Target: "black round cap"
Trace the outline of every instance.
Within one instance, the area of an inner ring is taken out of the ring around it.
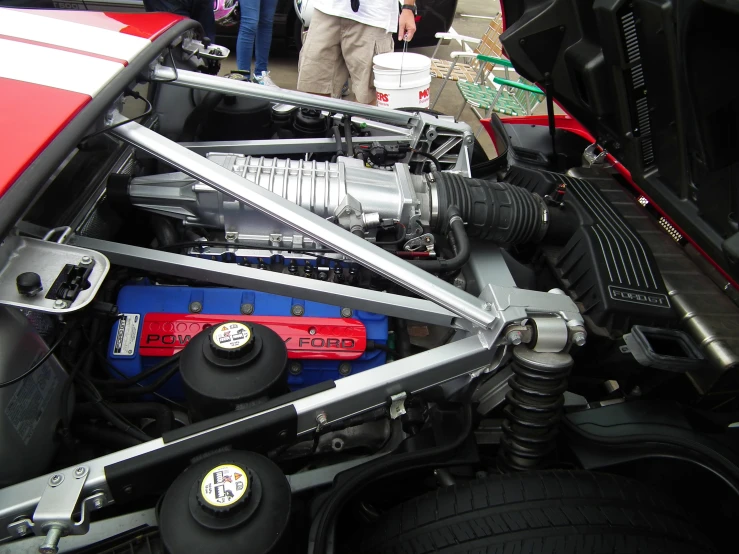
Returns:
[[[209,333],[209,340],[212,353],[219,358],[226,359],[238,359],[251,352],[254,347],[255,341],[255,335],[251,326],[245,323],[237,322],[228,322],[212,327]]]
[[[212,467],[204,472],[195,491],[198,505],[207,513],[217,517],[226,517],[236,514],[245,508],[251,494],[254,477],[248,469],[232,463],[225,463]]]
[[[40,276],[34,272],[25,272],[18,275],[16,279],[17,290],[21,295],[28,296],[34,296],[42,290],[42,282]]]

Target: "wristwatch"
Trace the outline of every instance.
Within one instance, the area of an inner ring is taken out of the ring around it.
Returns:
[[[417,15],[417,7],[414,5],[407,4],[403,4],[401,7],[401,11],[406,9],[411,10],[414,15]]]

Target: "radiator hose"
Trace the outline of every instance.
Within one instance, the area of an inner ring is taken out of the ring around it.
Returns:
[[[543,198],[523,188],[506,183],[469,178],[446,172],[436,172],[428,177],[430,187],[436,189],[436,194],[431,194],[433,204],[435,199],[437,206],[432,206],[432,212],[437,211],[431,222],[435,230],[444,233],[448,232],[452,218],[450,211],[456,209],[466,224],[466,233],[468,237],[494,242],[503,245],[511,245],[542,241],[555,242],[566,241],[575,231],[573,218],[565,215],[559,207],[548,205]]]

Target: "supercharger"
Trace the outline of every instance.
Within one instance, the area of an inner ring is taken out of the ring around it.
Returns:
[[[411,175],[407,164],[397,164],[388,170],[369,168],[359,159],[340,157],[336,163],[249,156],[226,153],[208,153],[207,158],[270,191],[354,233],[372,240],[374,230],[387,221],[404,225],[407,239],[421,234],[424,226],[435,225],[438,214],[438,203],[433,177],[426,175]],[[124,191],[119,191],[133,205],[151,212],[181,219],[187,225],[199,225],[223,230],[229,240],[262,245],[289,247],[313,246],[312,239],[296,234],[292,228],[269,217],[180,172],[134,178],[126,182]]]

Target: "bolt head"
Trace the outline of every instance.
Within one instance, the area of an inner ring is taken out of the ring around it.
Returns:
[[[99,498],[94,500],[93,504],[96,509],[98,509],[102,508],[103,504],[102,499]]]
[[[520,345],[522,342],[522,335],[520,331],[511,331],[506,335],[507,343],[514,345]]]
[[[76,476],[80,476],[84,475],[86,470],[85,469],[85,468],[81,466],[75,469],[75,474]]]
[[[352,309],[348,308],[342,308],[341,311],[341,317],[346,318],[350,318],[353,314],[353,313]]]
[[[339,372],[342,376],[346,376],[350,374],[351,374],[352,368],[351,364],[345,362],[340,364],[339,368]]]
[[[190,312],[195,313],[199,313],[202,311],[203,307],[201,303],[196,301],[190,304],[189,308]]]
[[[302,365],[298,362],[291,362],[290,366],[289,367],[289,371],[291,375],[297,375],[301,374],[302,370]]]
[[[577,332],[573,334],[573,343],[580,347],[585,345],[586,343],[586,334],[583,332]]]
[[[60,474],[53,474],[48,482],[52,485],[56,485],[60,484],[63,480],[63,476]]]
[[[15,531],[18,536],[24,536],[28,533],[28,529],[26,525],[19,525],[15,527]]]
[[[243,315],[251,315],[254,311],[254,305],[249,303],[245,303],[247,304],[242,304],[240,310]]]
[[[302,316],[304,313],[304,307],[301,305],[294,305],[291,310],[292,315],[297,316]]]
[[[81,264],[86,265],[90,265],[88,264],[92,263],[92,258],[89,256],[86,255],[81,258]]]
[[[311,327],[309,330],[309,334],[311,335],[315,335],[317,332],[315,328]]]
[[[67,305],[65,301],[60,299],[56,299],[53,305],[54,309],[62,309],[67,307]]]

